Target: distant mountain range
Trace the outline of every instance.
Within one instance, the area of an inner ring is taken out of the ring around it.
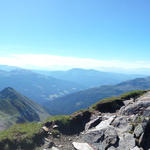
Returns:
[[[6,65],[0,65],[0,70],[6,71],[10,71],[18,69],[22,69],[19,67]]]
[[[6,87],[11,87],[15,89],[24,95],[41,104],[46,101],[48,101],[52,100],[57,97],[66,95],[67,94],[75,92],[85,88],[84,86],[68,81],[57,79],[53,77],[43,75],[35,73],[29,70],[17,69],[16,70],[8,71],[6,71],[0,70],[0,90],[1,90]]]
[[[44,104],[48,101],[52,101],[57,98],[86,89],[102,85],[107,85],[116,84],[123,81],[139,77],[140,75],[131,75],[112,73],[96,71],[96,70],[74,69],[66,71],[45,71],[25,70],[14,66],[0,65],[0,90],[4,89],[6,87],[11,87],[15,89],[24,95],[28,97],[38,103],[43,105]]]
[[[51,102],[45,104],[45,107],[46,105],[48,111],[53,114],[69,114],[74,112],[80,109],[86,108],[92,104],[95,103],[101,99],[108,97],[117,96],[121,94],[129,91],[138,90],[150,89],[150,77],[146,77],[148,78],[139,78],[132,80],[126,81],[116,85],[104,86],[93,88],[92,88],[78,92],[64,96],[65,97],[58,98]]]
[[[6,128],[15,123],[20,123],[36,121],[40,121],[45,119],[49,116],[50,116],[41,106],[35,103],[26,97],[21,94],[17,92],[13,89],[9,87],[7,88],[6,88],[0,92],[0,130]]]
[[[141,77],[145,77],[144,75],[128,74],[114,73],[108,72],[104,72],[91,69],[90,70],[76,68],[66,71],[35,71],[35,72],[50,76],[59,79],[74,82],[84,86],[84,87],[89,88],[104,85],[110,85],[119,83],[124,81],[133,79]]]

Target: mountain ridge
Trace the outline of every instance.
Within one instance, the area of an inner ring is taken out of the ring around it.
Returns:
[[[4,127],[6,128],[15,123],[20,123],[36,121],[40,121],[45,119],[50,116],[41,106],[35,103],[26,97],[22,95],[13,89],[14,88],[9,87],[4,89],[0,92],[0,122],[4,122],[2,123],[7,125]]]
[[[16,69],[17,70],[5,71],[0,71],[0,90],[1,90],[6,87],[12,87],[24,95],[30,98],[36,102],[42,104],[44,100],[45,101],[49,101],[54,99],[53,98],[65,95],[79,90],[82,89],[82,85],[81,85],[71,82],[63,80],[56,79],[56,78],[43,75],[35,73],[30,70]]]
[[[135,90],[141,90],[150,89],[150,77],[146,77],[148,78],[138,78],[136,79],[123,82],[120,83],[116,85],[109,85],[92,88],[67,95],[63,97],[55,99],[55,100],[50,103],[49,102],[45,104],[46,107],[49,112],[53,114],[56,112],[55,114],[69,114],[74,112],[80,109],[82,109],[86,108],[92,104],[97,102],[100,98],[101,99],[113,96],[117,96],[123,93]],[[51,108],[52,112],[48,109]],[[69,106],[71,107],[66,107]],[[60,109],[57,109],[58,108]]]
[[[84,85],[86,88],[97,87],[95,86],[115,84],[122,82],[126,80],[135,79],[133,78],[141,77],[145,76],[145,75],[123,74],[119,73],[105,72],[92,69],[84,69],[78,68],[74,68],[66,71],[38,71],[34,70],[32,71],[47,75],[54,77],[58,79],[65,79],[66,81],[70,81],[75,82],[79,84]]]

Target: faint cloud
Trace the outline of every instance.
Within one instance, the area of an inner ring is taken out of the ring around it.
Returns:
[[[84,58],[67,57],[63,56],[59,56],[40,54],[16,54],[11,56],[5,57],[0,57],[0,64],[10,65],[22,67],[31,69],[36,68],[36,69],[40,68],[46,69],[61,70],[73,68],[97,69],[104,68],[116,68],[129,69],[146,68],[150,68],[150,62],[139,61],[135,62],[128,62],[117,60],[99,60]]]

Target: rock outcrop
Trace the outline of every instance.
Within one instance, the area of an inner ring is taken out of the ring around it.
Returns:
[[[114,109],[113,112],[107,112],[97,113],[97,115],[93,114],[96,116],[90,116],[91,120],[85,124],[85,130],[83,131],[74,138],[73,138],[68,142],[68,146],[71,142],[72,146],[72,147],[67,149],[65,146],[59,147],[55,146],[60,150],[71,150],[75,149],[76,150],[150,150],[150,97],[150,92],[147,92],[147,93],[140,97],[136,99],[125,100],[123,105],[118,111],[118,107],[115,113]]]
[[[150,149],[150,145],[148,141],[150,140],[150,92],[146,93],[146,94],[135,100],[132,99],[127,102],[124,103],[125,105],[121,107],[119,111],[115,113],[106,113],[101,115],[103,116],[98,116],[102,120],[98,125],[90,129],[84,131],[80,136],[79,141],[81,140],[84,144],[84,142],[91,145],[95,150],[138,150],[142,149],[146,150]],[[94,122],[91,121],[92,125]],[[97,121],[97,119],[94,120]]]

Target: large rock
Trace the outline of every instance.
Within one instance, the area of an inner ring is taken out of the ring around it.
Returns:
[[[115,118],[117,116],[110,116],[109,119],[107,119],[103,121],[101,121],[94,129],[88,130],[91,131],[95,131],[105,129],[109,127],[112,122]]]
[[[123,101],[124,105],[127,106],[134,103],[134,101],[133,103],[134,99],[129,99],[131,100],[127,100]]]
[[[110,124],[113,125],[118,131],[123,132],[130,132],[131,131],[133,127],[130,123],[131,120],[130,119],[128,116],[119,116],[115,118],[115,120]]]
[[[140,136],[144,131],[143,126],[140,124],[136,126],[134,130],[134,133],[137,138],[141,137]]]
[[[87,143],[82,143],[74,142],[72,143],[75,149],[78,150],[95,150]]]
[[[112,146],[117,147],[117,144],[119,139],[116,131],[115,128],[111,127],[113,126],[109,126],[106,128],[104,128],[100,130],[91,131],[83,135],[82,136],[82,140],[96,148],[96,150],[103,150],[107,149]]]
[[[116,150],[116,148],[112,146],[107,149],[108,150]]]
[[[92,131],[82,135],[81,139],[83,139],[81,140],[92,145],[98,149],[96,150],[101,150],[105,149],[101,146],[103,145],[101,144],[104,139],[104,130],[99,130],[95,131]]]
[[[148,117],[150,116],[150,107],[149,107],[145,109],[143,113],[143,116]]]
[[[139,101],[137,102],[136,102],[125,107],[122,107],[119,112],[121,115],[126,115],[139,114],[143,114],[144,110],[148,107],[150,106],[150,101]]]
[[[98,125],[102,120],[102,118],[100,116],[92,120],[85,125],[85,131],[86,131]]]
[[[137,147],[135,147],[132,149],[130,150],[142,150],[140,148],[136,146]]]
[[[53,147],[49,150],[60,150],[56,147]]]
[[[115,119],[111,124],[115,127],[119,128],[123,128],[128,125],[128,116],[119,116],[115,118]]]
[[[117,150],[128,150],[132,149],[136,146],[135,143],[135,139],[133,134],[127,133],[123,133],[125,134],[121,134],[119,137],[119,147],[118,145]]]
[[[103,147],[106,149],[107,149],[112,146],[117,147],[118,145],[118,139],[119,141],[118,135],[115,129],[111,127],[107,129],[104,134],[104,140],[102,142]]]

